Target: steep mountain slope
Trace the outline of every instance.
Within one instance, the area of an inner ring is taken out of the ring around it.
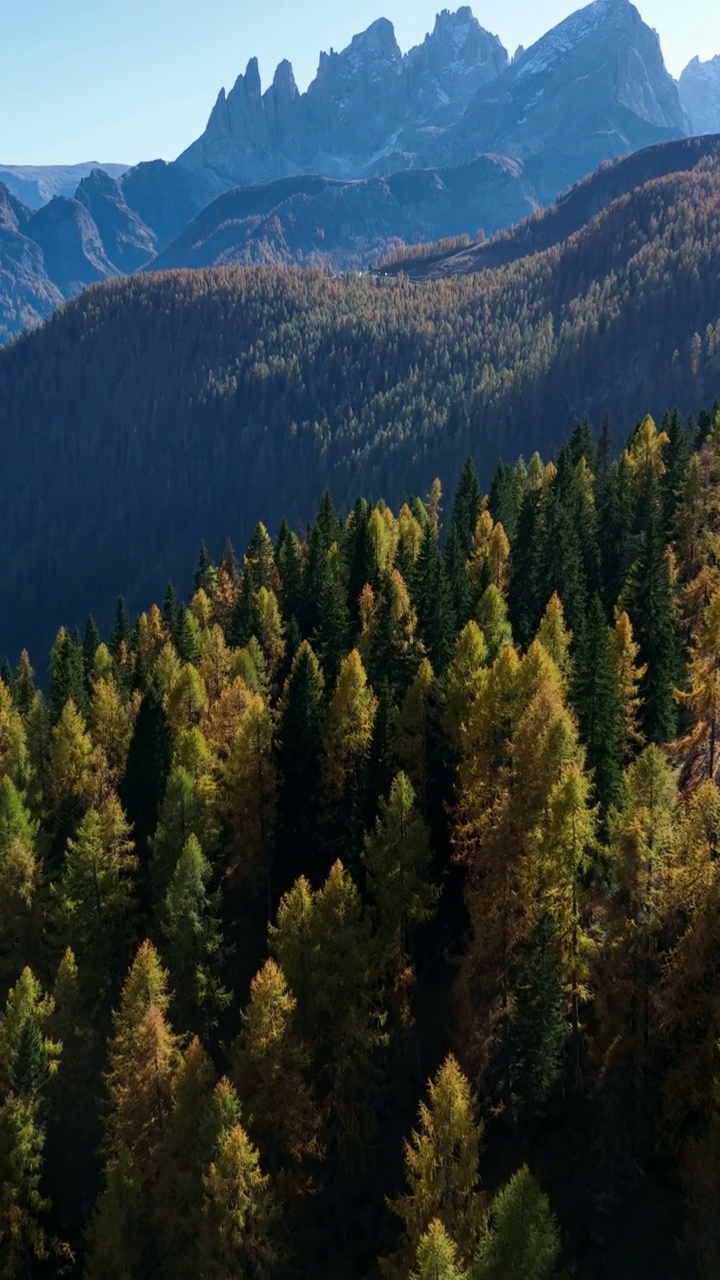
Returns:
[[[118,181],[118,195],[152,232],[160,249],[168,244],[183,228],[216,194],[216,189],[201,175],[193,174],[179,162],[166,163],[163,159],[142,163],[124,174]]]
[[[521,163],[490,155],[451,170],[401,172],[387,177],[343,182],[315,176],[305,176],[227,192],[209,204],[155,260],[151,269],[263,263],[309,263],[343,270],[349,267],[367,268],[373,260],[399,243],[416,243],[439,237],[452,237],[480,227],[489,235],[510,220],[520,221],[534,206],[531,189],[525,181]]]
[[[48,277],[41,247],[26,235],[26,229],[33,216],[33,211],[16,199],[6,186],[0,184],[0,344],[22,329],[34,325],[53,311],[63,300],[61,292]]]
[[[202,537],[218,549],[228,535],[243,546],[257,519],[304,521],[328,482],[342,505],[360,488],[395,502],[407,491],[424,492],[439,471],[453,484],[465,455],[472,453],[485,480],[499,455],[553,449],[577,418],[587,414],[625,424],[644,412],[711,402],[720,392],[720,162],[709,157],[695,169],[655,180],[613,202],[566,241],[501,269],[420,286],[283,269],[222,270],[141,275],[100,284],[52,318],[47,325],[0,352],[0,429],[4,445],[0,479],[0,544],[5,549],[0,594],[0,652],[25,642],[46,647],[60,619],[80,625],[88,608],[105,621],[112,608],[110,594],[123,589],[134,606],[144,603],[180,572]],[[60,569],[73,561],[72,580]]]
[[[406,274],[415,281],[445,278],[503,266],[561,243],[583,227],[593,217],[621,197],[630,195],[635,189],[655,179],[690,171],[707,159],[717,162],[720,158],[720,135],[686,138],[652,146],[605,165],[571,189],[540,216],[532,216],[515,227],[492,238],[460,249],[433,253],[431,244],[424,248],[422,254],[400,256],[383,268],[389,275]]]
[[[701,62],[699,58],[693,59],[684,70],[679,81],[679,94],[690,121],[693,133],[702,134],[720,132],[720,55],[706,62]]]
[[[391,23],[381,18],[357,36],[343,52],[321,53],[317,75],[304,95],[298,92],[290,62],[281,63],[269,88],[263,94],[257,60],[253,58],[229,94],[220,93],[203,135],[179,157],[181,164],[219,191],[232,186],[253,184],[305,172],[345,178],[406,167],[413,161],[403,153],[416,148],[416,134],[457,121],[479,87],[497,76],[508,63],[507,54],[497,38],[482,29],[467,6],[454,13],[443,10],[423,44],[402,55]]]
[[[68,166],[10,166],[0,165],[0,183],[4,184],[18,199],[31,208],[39,208],[50,201],[56,195],[72,197],[76,191],[78,184],[94,170],[100,168],[114,178],[120,177],[130,166],[119,164],[102,164],[94,161]]]
[[[446,143],[454,161],[467,159],[481,151],[499,151],[522,158],[544,204],[602,162],[657,141],[689,132],[687,117],[681,105],[676,84],[665,69],[657,34],[645,25],[636,8],[627,0],[598,0],[570,16],[519,57],[495,83],[480,89]]]
[[[0,184],[0,343],[49,315],[63,300],[72,297],[89,284],[137,269],[155,256],[158,239],[127,204],[118,181],[100,170],[94,170],[79,185],[76,198],[56,197],[36,211],[25,206]]]
[[[157,238],[136,212],[130,209],[125,198],[121,184],[102,171],[97,169],[80,183],[75,198],[85,206],[95,222],[107,256],[116,268],[125,273],[129,273],[148,262],[156,254]]]
[[[86,208],[80,201],[63,197],[55,197],[50,203],[36,212],[27,224],[26,235],[42,248],[47,273],[65,297],[70,297],[88,285],[119,274],[108,258],[97,226]]]

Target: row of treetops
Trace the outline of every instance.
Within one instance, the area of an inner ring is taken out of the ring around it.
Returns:
[[[657,1149],[684,1173],[686,1237],[709,1277],[718,1262],[709,1199],[720,1158],[716,1047],[720,1010],[717,741],[720,706],[720,414],[692,423],[642,421],[617,461],[580,426],[555,462],[501,466],[486,498],[467,463],[444,531],[441,485],[394,512],[361,499],[344,520],[325,496],[315,523],[299,537],[284,524],[275,542],[260,524],[240,564],[229,547],[216,564],[202,547],[188,605],[169,587],[163,602],[131,621],[122,601],[107,643],[90,619],[83,639],[61,628],[53,647],[47,696],[36,687],[27,652],[0,683],[0,1067],[0,1276],[16,1277],[46,1255],[83,1257],[87,1277],[275,1275],[328,1249],[354,1275],[362,1262],[347,1244],[359,1196],[374,1209],[362,1228],[394,1277],[551,1277],[562,1246],[548,1203],[525,1167],[492,1199],[480,1187],[481,1114],[501,1114],[526,1137],[569,1090],[592,1098],[590,1112],[635,1161]],[[434,1069],[450,1048],[401,1157],[427,1062]],[[437,981],[448,995],[440,1015],[430,998]],[[401,1231],[383,1218],[386,1193]]]

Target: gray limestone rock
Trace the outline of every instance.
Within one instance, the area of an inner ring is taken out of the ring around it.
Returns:
[[[707,134],[720,133],[720,54],[706,62],[701,62],[698,57],[694,58],[683,71],[679,81],[679,93],[681,101],[688,115],[692,129],[695,134]]]

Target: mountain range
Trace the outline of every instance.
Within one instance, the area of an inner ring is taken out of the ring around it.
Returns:
[[[720,397],[720,138],[671,141],[605,167],[555,206],[471,252],[487,256],[468,271],[416,285],[408,278],[268,267],[160,271],[107,280],[87,290],[43,325],[0,350],[0,415],[4,452],[0,478],[0,543],[5,549],[0,587],[0,653],[30,642],[37,653],[46,650],[60,621],[82,626],[87,608],[107,626],[117,591],[125,592],[132,608],[142,607],[182,572],[202,538],[218,553],[228,535],[242,548],[258,519],[304,525],[327,484],[343,509],[361,488],[394,504],[409,492],[426,492],[439,472],[453,485],[468,454],[487,485],[497,460],[539,449],[549,457],[579,418],[609,419],[619,447],[629,423],[674,405],[687,413]]]
[[[221,91],[203,134],[172,163],[156,160],[125,171],[86,170],[70,196],[68,170],[51,170],[42,190],[59,192],[43,209],[36,209],[41,179],[29,190],[30,170],[0,171],[0,342],[42,318],[88,283],[139,269],[257,263],[311,264],[337,270],[362,267],[406,245],[465,234],[474,239],[514,225],[605,162],[652,144],[687,135],[693,127],[688,110],[704,124],[709,91],[691,93],[691,68],[679,88],[665,68],[658,38],[628,0],[595,0],[511,60],[497,37],[481,27],[468,7],[442,12],[424,42],[402,55],[390,22],[380,18],[341,51],[322,54],[316,76],[305,93],[298,92],[290,62],[282,62],[264,92],[255,59],[229,92]]]
[[[14,166],[0,165],[0,181],[18,201],[36,210],[56,196],[73,196],[80,182],[94,170],[101,169],[113,178],[121,176],[131,166],[118,164],[101,164],[95,161],[66,166]]]

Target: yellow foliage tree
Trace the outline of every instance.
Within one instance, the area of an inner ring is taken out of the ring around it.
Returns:
[[[715,779],[718,761],[718,734],[720,730],[720,588],[713,593],[705,610],[700,624],[691,641],[688,671],[688,690],[679,693],[678,697],[689,708],[692,718],[692,727],[687,746],[694,756],[701,756],[703,775],[709,779]]]
[[[273,724],[270,711],[264,699],[258,694],[248,694],[244,712],[223,770],[222,803],[228,822],[232,839],[230,870],[238,878],[265,884],[269,914],[272,910],[271,863],[276,818],[277,775],[273,751]]]
[[[198,669],[190,663],[185,663],[166,695],[164,702],[168,722],[175,733],[198,724],[201,720],[208,707],[208,696],[204,681]]]
[[[404,1238],[400,1251],[382,1265],[385,1275],[405,1279],[416,1259],[420,1243],[434,1221],[438,1221],[457,1246],[462,1263],[468,1266],[472,1264],[487,1221],[487,1200],[480,1187],[479,1160],[483,1137],[483,1126],[477,1115],[477,1104],[467,1080],[453,1055],[449,1055],[429,1085],[429,1100],[420,1104],[418,1127],[405,1145],[405,1170],[409,1191],[389,1204],[404,1225]]]
[[[112,673],[94,680],[90,711],[90,726],[94,743],[101,748],[107,761],[110,779],[114,786],[118,784],[124,772],[135,722],[142,697],[137,690],[124,702]]]
[[[57,724],[52,729],[48,779],[49,796],[53,805],[58,806],[65,800],[74,799],[81,801],[89,800],[92,784],[92,771],[95,758],[92,741],[81,713],[72,700],[67,700]]]
[[[444,726],[454,744],[458,743],[462,726],[470,713],[474,702],[480,697],[487,678],[487,646],[482,631],[476,622],[471,620],[460,632],[455,643],[453,654],[446,673]]]
[[[299,1033],[296,1023],[297,1000],[288,987],[283,972],[274,960],[270,958],[252,981],[249,1004],[243,1013],[241,1031],[233,1051],[232,1077],[242,1103],[250,1136],[259,1148],[264,1166],[277,1181],[284,1199],[292,1201],[312,1188],[313,1165],[321,1153],[319,1135],[322,1125],[322,1117],[308,1080],[310,1054]]]
[[[328,712],[324,737],[324,777],[329,794],[335,801],[341,801],[350,787],[358,785],[362,765],[370,746],[377,705],[377,699],[368,684],[366,674],[359,651],[354,648],[342,661],[335,689]]]
[[[640,686],[647,669],[646,665],[638,663],[640,647],[635,641],[630,617],[626,611],[618,611],[614,627],[610,633],[610,652],[622,704],[623,722],[622,748],[627,759],[644,740],[640,728],[642,705]]]

